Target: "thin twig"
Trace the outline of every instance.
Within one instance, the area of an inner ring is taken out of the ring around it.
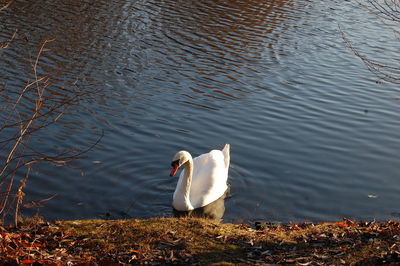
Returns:
[[[9,0],[11,1],[7,3],[7,4],[0,8],[0,12],[1,11],[9,7],[14,1],[15,0]]]
[[[16,37],[18,30],[19,29],[16,29],[13,34],[11,38],[1,45],[0,44],[0,49],[6,49],[14,39]],[[0,10],[1,12],[1,8]]]
[[[35,59],[31,61],[34,77],[34,81],[28,83],[16,97],[15,101],[12,100],[13,92],[5,94],[6,90],[2,88],[0,96],[5,104],[0,112],[0,117],[5,120],[0,127],[0,132],[6,132],[7,137],[0,142],[2,151],[8,149],[4,161],[0,166],[0,188],[5,188],[5,192],[0,192],[0,212],[5,218],[12,210],[12,206],[14,206],[14,222],[17,227],[20,209],[24,196],[23,190],[25,187],[30,171],[32,165],[41,162],[47,162],[59,166],[63,166],[80,157],[85,153],[88,152],[98,144],[104,135],[104,131],[96,142],[86,149],[79,151],[70,150],[59,153],[54,156],[49,156],[33,149],[27,146],[34,133],[41,130],[58,121],[60,117],[64,114],[68,106],[75,104],[77,98],[87,94],[73,90],[64,89],[69,93],[76,93],[76,95],[62,97],[54,96],[48,88],[51,84],[49,82],[50,76],[39,77],[38,70],[40,59],[44,52],[47,44],[54,40],[46,40],[41,45]],[[13,181],[19,170],[27,166],[27,171],[17,190],[13,200],[9,199],[13,190]],[[23,112],[20,111],[21,107],[25,107],[31,112],[28,116]],[[32,108],[24,103],[26,102],[33,104]],[[7,44],[8,45],[15,36],[13,36]],[[34,153],[28,154],[28,150]],[[74,86],[79,87],[75,82]]]
[[[372,72],[379,78],[385,81],[396,83],[400,83],[400,67],[395,66],[382,63],[371,59],[364,55],[360,53],[358,49],[354,47],[351,41],[347,37],[339,25],[339,30],[342,36],[342,38],[347,47],[365,64],[368,69]],[[366,0],[367,4],[357,1],[360,5],[370,12],[382,18],[391,20],[397,23],[400,23],[400,1],[390,0],[392,1],[385,0],[381,1],[377,0]],[[398,31],[394,30],[394,34],[398,34]]]

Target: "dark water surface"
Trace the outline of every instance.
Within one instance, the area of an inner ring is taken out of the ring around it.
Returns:
[[[231,143],[231,159],[230,180],[232,197],[226,200],[225,221],[265,219],[276,221],[319,221],[336,220],[345,217],[361,219],[399,219],[400,171],[400,90],[394,85],[379,81],[344,44],[339,27],[362,53],[385,62],[399,62],[399,42],[381,20],[351,2],[339,0],[215,1],[123,1],[21,1],[0,13],[0,42],[6,41],[16,28],[19,34],[10,47],[0,51],[1,84],[9,89],[22,89],[31,76],[28,58],[36,53],[40,44],[47,39],[54,39],[40,60],[40,73],[52,73],[55,88],[70,87],[76,82],[82,90],[95,91],[76,102],[62,118],[59,124],[52,125],[31,144],[43,150],[54,151],[85,147],[96,141],[104,130],[105,135],[98,146],[85,157],[73,163],[72,168],[52,167],[44,164],[34,169],[26,188],[27,200],[38,201],[56,193],[54,198],[44,203],[39,213],[50,219],[74,219],[100,217],[148,217],[172,215],[171,202],[177,179],[169,177],[170,161],[177,150],[186,149],[194,155]],[[26,213],[37,211],[31,208]]]

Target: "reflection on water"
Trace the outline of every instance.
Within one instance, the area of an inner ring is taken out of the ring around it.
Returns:
[[[398,212],[399,179],[400,118],[398,111],[398,89],[389,84],[376,82],[375,78],[343,43],[338,30],[338,23],[355,45],[369,41],[362,54],[372,58],[384,39],[386,53],[379,53],[380,62],[398,57],[398,42],[389,31],[383,31],[379,19],[355,7],[351,1],[319,1],[315,0],[239,1],[218,0],[190,1],[131,1],[121,0],[88,2],[38,1],[21,0],[14,3],[0,14],[0,43],[9,39],[17,28],[18,33],[11,46],[0,51],[0,88],[12,94],[32,80],[31,58],[45,39],[53,39],[40,61],[38,72],[40,76],[50,75],[49,93],[71,95],[70,87],[82,94],[63,116],[59,124],[53,124],[31,142],[32,148],[44,152],[86,147],[97,139],[103,130],[105,135],[100,144],[86,157],[63,169],[43,165],[33,170],[26,189],[28,200],[39,201],[57,193],[56,197],[46,202],[40,212],[48,218],[67,219],[96,217],[100,213],[107,213],[113,217],[125,216],[138,217],[172,216],[170,205],[176,181],[168,178],[168,162],[174,151],[184,149],[194,154],[227,143],[232,143],[232,156],[229,180],[233,196],[226,202],[224,220],[247,219],[265,219],[279,221],[302,220],[335,220],[343,216],[365,219],[388,219]],[[25,107],[31,108],[28,98]]]
[[[174,209],[173,210],[174,216],[177,217],[195,217],[206,218],[218,221],[221,221],[225,212],[225,200],[229,195],[230,191],[230,187],[228,187],[227,191],[220,198],[213,202],[203,207],[195,209],[191,211],[178,211]]]

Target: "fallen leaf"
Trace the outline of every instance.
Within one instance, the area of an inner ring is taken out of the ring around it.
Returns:
[[[31,260],[27,259],[19,262],[21,263],[19,264],[32,264],[36,262],[36,260]]]
[[[341,227],[348,227],[347,223],[343,222],[335,222],[334,224]]]

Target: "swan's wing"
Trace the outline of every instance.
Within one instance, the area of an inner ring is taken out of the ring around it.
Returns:
[[[193,206],[196,208],[204,206],[216,200],[224,194],[227,188],[228,169],[226,166],[224,152],[219,150],[214,150],[210,152],[202,155],[193,159],[193,175],[190,193],[190,200]]]

